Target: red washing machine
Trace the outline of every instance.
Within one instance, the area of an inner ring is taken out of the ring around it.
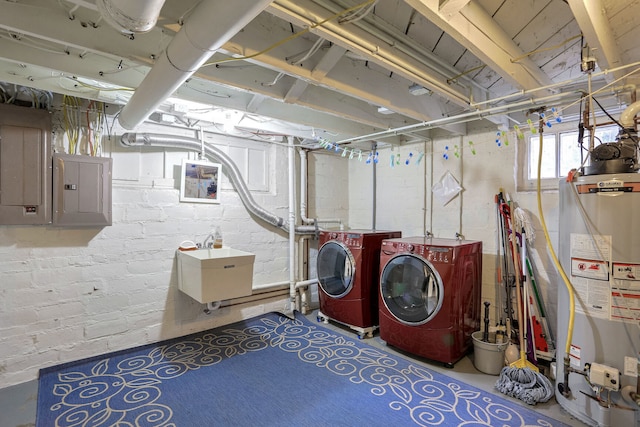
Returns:
[[[482,242],[420,237],[384,240],[381,245],[380,266],[379,315],[379,337],[388,344],[411,354],[442,363],[450,368],[472,348],[472,333],[480,329],[481,308]]]
[[[319,249],[317,259],[318,289],[320,308],[317,320],[327,322],[331,320],[344,324],[358,332],[359,338],[372,336],[378,324],[378,283],[381,242],[385,239],[401,237],[400,231],[354,230],[346,231],[321,231],[319,238]]]

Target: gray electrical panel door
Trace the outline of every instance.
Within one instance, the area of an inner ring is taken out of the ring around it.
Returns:
[[[112,225],[112,182],[111,178],[112,170],[112,158],[62,154],[53,154],[53,224],[59,226],[99,226]]]
[[[49,111],[4,104],[0,104],[0,225],[38,225],[51,223],[51,117]]]

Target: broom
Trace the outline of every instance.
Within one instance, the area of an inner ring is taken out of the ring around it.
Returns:
[[[514,256],[514,266],[516,278],[516,295],[518,315],[518,330],[520,350],[520,358],[510,364],[511,367],[520,368],[525,368],[533,370],[538,373],[538,368],[527,359],[526,354],[526,350],[524,337],[523,324],[525,322],[524,315],[524,310],[521,292],[521,274],[519,262],[516,256],[517,252],[514,240],[516,239],[515,233],[512,232],[510,242],[512,248],[512,252]]]
[[[518,324],[520,348],[520,358],[502,369],[498,380],[495,387],[501,392],[512,397],[515,397],[529,404],[533,405],[539,402],[547,402],[554,394],[553,386],[548,378],[541,374],[536,366],[529,362],[526,356],[525,349],[523,326],[523,302],[521,299],[521,281],[519,261],[516,256],[515,234],[512,229],[510,241],[514,263],[516,282],[516,293],[518,316]]]

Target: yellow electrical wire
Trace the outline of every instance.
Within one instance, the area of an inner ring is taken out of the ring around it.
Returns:
[[[447,83],[449,84],[453,82],[459,78],[474,71],[483,69],[487,66],[486,64],[482,64],[482,65],[474,67],[463,72],[457,75],[447,79]]]
[[[537,49],[529,52],[514,59],[511,59],[511,63],[515,63],[523,59],[536,53],[542,52],[545,51],[554,50],[560,48],[571,41],[578,38],[582,37],[582,34],[581,34],[569,38],[557,45],[549,47]]]
[[[317,23],[312,24],[301,31],[293,34],[256,53],[250,55],[237,57],[231,57],[222,59],[204,64],[201,66],[204,67],[214,65],[226,62],[251,59],[268,52],[280,46],[285,43],[294,39],[330,21],[352,12],[367,7],[378,0],[368,0],[364,2],[335,14]]]
[[[103,92],[120,91],[128,91],[133,92],[136,90],[132,88],[122,87],[107,88],[95,85],[91,85],[83,82],[77,79],[70,79],[73,81],[77,84],[84,87],[96,90]]]
[[[67,136],[69,146],[68,150],[69,154],[75,154],[77,151],[77,146],[79,135],[79,121],[78,117],[79,113],[79,102],[78,98],[66,95],[63,95],[63,107],[64,129]]]
[[[540,120],[540,130],[539,153],[537,169],[537,198],[538,212],[545,237],[549,250],[551,256],[555,266],[560,274],[567,289],[569,294],[569,321],[567,329],[567,335],[565,347],[565,358],[569,358],[574,325],[575,313],[575,297],[572,285],[560,263],[552,246],[545,220],[542,207],[541,192],[541,169],[543,150],[543,130],[544,128],[542,120]]]

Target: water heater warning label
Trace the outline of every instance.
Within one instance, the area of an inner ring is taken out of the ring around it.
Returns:
[[[613,273],[613,278],[617,280],[636,281],[640,282],[640,264],[616,263],[614,261],[612,275]]]
[[[640,264],[620,263],[614,262],[612,270],[611,311],[611,320],[614,320],[629,323],[637,323],[640,318]]]
[[[573,344],[571,344],[569,356],[571,365],[575,367],[580,367],[581,365],[581,348]]]
[[[578,258],[571,258],[571,272],[572,276],[582,277],[592,279],[608,281],[609,280],[608,263],[603,261]]]
[[[634,291],[619,290],[613,289],[611,295],[611,320],[633,323],[637,322],[640,317],[640,292]]]

